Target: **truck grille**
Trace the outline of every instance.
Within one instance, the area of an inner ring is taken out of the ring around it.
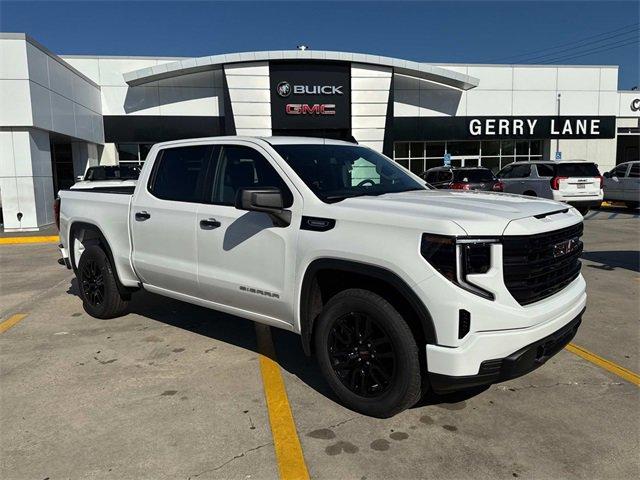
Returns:
[[[560,291],[573,281],[580,273],[581,263],[579,258],[583,249],[583,243],[579,240],[583,232],[583,223],[559,230],[531,236],[506,236],[502,238],[503,250],[503,268],[505,285],[514,298],[522,305],[534,303],[550,296]]]

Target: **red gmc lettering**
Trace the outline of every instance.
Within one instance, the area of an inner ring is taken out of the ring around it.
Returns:
[[[286,104],[285,109],[286,114],[291,115],[335,115],[335,104],[315,104],[311,105],[307,104]]]

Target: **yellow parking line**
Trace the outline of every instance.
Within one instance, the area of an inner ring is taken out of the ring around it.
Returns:
[[[599,356],[577,345],[570,343],[565,348],[569,351],[594,364],[640,387],[640,375],[633,372]]]
[[[17,244],[40,243],[55,243],[59,242],[59,236],[37,236],[15,237],[4,237],[0,238],[0,244]]]
[[[256,324],[256,331],[263,384],[276,456],[281,480],[308,480],[309,476],[288,399],[284,383],[277,360],[269,326]]]
[[[2,333],[6,331],[18,323],[22,320],[28,315],[25,314],[14,314],[6,320],[1,323],[0,324],[0,333]]]

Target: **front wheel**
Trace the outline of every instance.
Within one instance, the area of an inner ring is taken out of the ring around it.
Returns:
[[[349,289],[338,294],[329,300],[317,320],[314,339],[317,359],[323,375],[335,393],[346,406],[363,414],[383,418],[390,417],[414,405],[421,397],[421,372],[418,347],[410,328],[393,306],[383,298],[369,291],[358,289]]]
[[[85,311],[93,317],[103,319],[116,317],[122,315],[126,309],[128,302],[119,294],[114,273],[108,258],[102,248],[96,245],[92,245],[85,249],[80,258],[76,274],[81,297]]]

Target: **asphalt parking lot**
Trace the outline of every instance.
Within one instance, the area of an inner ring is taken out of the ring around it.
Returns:
[[[515,478],[637,478],[640,473],[640,388],[590,360],[565,350],[528,376],[485,389],[444,397],[427,396],[421,404],[386,421],[362,416],[339,406],[312,361],[304,356],[297,335],[272,329],[273,344],[284,385],[304,463],[294,468],[281,463],[296,445],[280,442],[287,423],[269,401],[269,356],[260,345],[252,322],[146,293],[136,294],[129,315],[111,320],[95,320],[84,313],[71,272],[58,265],[56,243],[0,245],[0,322],[27,315],[0,335],[0,479],[113,478],[244,478],[304,477],[304,470],[314,479]],[[587,215],[584,240],[583,271],[589,290],[588,307],[581,328],[573,343],[631,372],[640,372],[640,216],[621,209],[604,209]]]

